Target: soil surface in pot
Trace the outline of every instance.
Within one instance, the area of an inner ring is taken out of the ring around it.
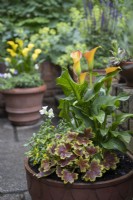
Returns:
[[[127,174],[128,173],[132,170],[133,170],[133,160],[131,160],[131,158],[126,154],[120,153],[122,152],[117,152],[120,162],[117,164],[117,168],[114,170],[109,170],[105,173],[104,174],[102,177],[96,179],[97,183],[99,181],[106,181],[120,177]],[[47,178],[55,180],[62,182],[64,182],[54,173],[46,177]],[[34,167],[31,161],[29,161],[29,164],[32,170],[36,173],[40,172],[38,171],[39,165],[35,165]],[[76,182],[75,180],[75,183],[89,183],[84,181],[83,181],[80,175],[79,174],[79,178]]]

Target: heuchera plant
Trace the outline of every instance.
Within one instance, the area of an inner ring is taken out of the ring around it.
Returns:
[[[113,77],[119,72],[120,68],[118,67],[114,67],[106,68],[106,76],[100,76],[93,82],[93,77],[94,57],[95,53],[99,47],[97,47],[83,54],[80,51],[72,52],[71,56],[73,60],[73,71],[76,77],[75,82],[71,77],[67,69],[63,71],[61,75],[57,80],[57,84],[61,86],[64,92],[65,97],[61,99],[59,107],[61,110],[59,116],[63,119],[64,123],[59,123],[58,127],[53,127],[51,119],[53,117],[52,110],[45,107],[40,111],[43,114],[47,117],[38,134],[35,134],[30,141],[31,148],[28,154],[28,156],[34,165],[38,164],[39,170],[37,177],[44,177],[54,173],[65,183],[72,183],[79,178],[85,181],[95,181],[97,177],[101,177],[106,171],[111,169],[115,170],[119,161],[119,158],[116,151],[126,152],[127,148],[125,143],[129,143],[131,136],[131,131],[118,131],[118,126],[128,118],[133,116],[133,114],[120,113],[116,112],[120,105],[120,101],[126,101],[129,97],[123,93],[116,96],[111,96],[110,91]],[[80,59],[84,56],[88,64],[88,72],[81,73]],[[86,82],[87,75],[89,77]]]

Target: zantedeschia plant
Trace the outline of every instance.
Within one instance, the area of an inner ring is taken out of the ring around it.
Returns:
[[[112,80],[117,73],[121,70],[119,67],[111,67],[106,69],[106,75],[98,78],[92,83],[93,68],[94,62],[94,54],[99,47],[97,47],[90,51],[89,51],[84,54],[78,51],[70,53],[74,63],[73,66],[73,70],[78,79],[75,81],[73,80],[67,69],[63,71],[61,75],[57,80],[57,84],[61,86],[62,90],[64,91],[65,97],[61,99],[59,104],[60,112],[59,116],[63,119],[63,123],[66,122],[63,126],[59,123],[57,128],[53,127],[50,116],[54,116],[51,109],[48,111],[46,106],[39,112],[46,115],[48,119],[43,124],[38,134],[37,134],[32,138],[30,143],[32,147],[28,154],[33,163],[39,165],[39,171],[37,175],[39,178],[48,176],[54,172],[65,183],[72,183],[79,178],[85,181],[96,181],[97,178],[102,176],[107,171],[111,169],[115,170],[119,161],[117,154],[117,151],[126,152],[127,148],[125,143],[129,143],[131,138],[131,131],[118,131],[118,126],[127,119],[133,116],[133,114],[125,113],[118,113],[117,110],[120,105],[120,101],[124,101],[128,99],[128,95],[123,93],[113,97],[110,92],[111,88]],[[82,72],[80,63],[83,54],[88,62],[88,72]],[[85,78],[88,74],[90,81],[89,83]]]

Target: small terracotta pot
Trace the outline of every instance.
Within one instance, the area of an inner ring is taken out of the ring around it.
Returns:
[[[19,88],[8,90],[2,91],[2,94],[3,92],[5,98],[6,110],[8,114],[8,118],[11,122],[13,124],[19,126],[30,125],[36,123],[40,118],[41,117],[39,111],[41,109],[42,105],[43,96],[46,89],[46,86],[44,85],[42,86],[41,86],[33,88]]]
[[[42,178],[38,179],[35,175],[36,174],[31,168],[28,163],[28,159],[25,159],[25,165],[27,181],[29,193],[30,193],[32,200],[131,200],[133,196],[133,170],[129,173],[118,178],[107,181],[91,183],[83,183],[65,184],[62,182],[54,180],[47,178]]]
[[[121,83],[126,82],[127,86],[132,87],[133,87],[133,62],[122,62],[124,63],[120,63],[120,67],[122,68],[122,72],[121,70],[119,74],[120,74],[120,80],[122,80],[122,81],[119,82],[123,82]],[[123,80],[123,78],[125,80],[124,82]]]

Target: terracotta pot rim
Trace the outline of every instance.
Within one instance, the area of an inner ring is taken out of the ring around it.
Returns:
[[[46,90],[47,86],[45,85],[41,85],[41,86],[30,88],[16,88],[7,90],[3,90],[2,93],[5,94],[14,94],[12,93],[17,94],[15,93],[20,94],[35,93],[38,91],[38,92],[42,92]]]
[[[80,183],[68,184],[64,184],[63,182],[47,178],[41,178],[39,179],[35,176],[36,174],[31,168],[29,165],[28,160],[30,159],[26,158],[25,157],[24,162],[25,168],[29,174],[39,181],[48,185],[52,185],[56,187],[62,187],[66,186],[64,187],[79,188],[88,188],[89,185],[89,188],[95,188],[95,187],[99,188],[108,187],[112,185],[116,185],[120,183],[124,182],[128,179],[133,178],[133,170],[132,170],[127,174],[117,178],[106,181],[100,181],[92,183]],[[133,160],[133,156],[129,153],[128,154]]]

